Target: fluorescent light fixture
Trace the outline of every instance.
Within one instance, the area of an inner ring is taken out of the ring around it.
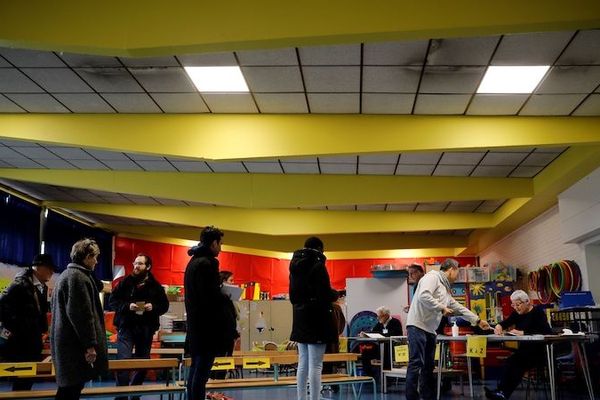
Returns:
[[[533,92],[550,67],[548,66],[489,66],[485,75],[476,93],[492,93],[505,94],[509,93],[528,94]]]
[[[250,92],[240,69],[238,66],[226,66],[224,67],[185,67],[186,72],[200,92]]]

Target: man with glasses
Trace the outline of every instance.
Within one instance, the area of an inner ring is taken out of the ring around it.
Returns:
[[[151,273],[152,261],[149,255],[140,252],[134,260],[132,273],[123,279],[113,291],[110,300],[110,305],[115,311],[114,325],[118,328],[117,359],[144,358],[149,358],[152,341],[154,334],[159,328],[159,317],[168,311],[169,303],[164,289]],[[139,385],[143,383],[147,370],[138,370],[130,377],[130,371],[121,371],[116,374],[117,386]]]
[[[527,293],[522,290],[517,290],[510,296],[512,306],[514,310],[508,318],[496,325],[494,330],[495,334],[500,335],[507,333],[517,335],[552,334],[552,330],[549,324],[544,310],[540,307],[534,307]],[[493,390],[485,389],[487,398],[497,400],[508,399],[521,381],[523,376],[526,371],[539,365],[543,365],[545,361],[544,344],[520,342],[519,347],[508,359],[506,367],[497,389]]]

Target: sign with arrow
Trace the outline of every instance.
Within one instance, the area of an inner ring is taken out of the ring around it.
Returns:
[[[270,368],[270,358],[268,357],[244,357],[243,360],[243,368],[247,369],[266,368]]]
[[[233,357],[216,357],[213,363],[212,370],[228,370],[233,369],[235,368],[235,364],[234,359]]]
[[[2,363],[0,366],[0,376],[35,376],[37,372],[37,363]]]

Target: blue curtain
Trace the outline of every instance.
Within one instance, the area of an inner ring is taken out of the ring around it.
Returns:
[[[9,264],[13,264],[25,266],[30,265],[35,255],[39,253],[40,242],[39,241],[39,228],[41,208],[3,191],[0,191],[0,261]]]
[[[44,227],[45,252],[52,256],[58,268],[57,272],[63,271],[71,261],[70,256],[70,252],[73,244],[79,240],[86,238],[92,238],[98,243],[101,253],[95,271],[96,278],[112,281],[112,234],[100,229],[88,226],[57,213],[49,210],[47,218]]]

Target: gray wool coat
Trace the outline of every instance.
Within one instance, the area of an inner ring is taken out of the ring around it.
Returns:
[[[83,383],[108,370],[107,345],[105,331],[103,311],[96,285],[91,276],[92,271],[78,264],[70,263],[57,280],[52,297],[52,322],[50,332],[52,357],[55,367],[57,386],[71,386]],[[92,366],[85,361],[85,353],[86,349],[93,346],[97,351],[97,360]]]

